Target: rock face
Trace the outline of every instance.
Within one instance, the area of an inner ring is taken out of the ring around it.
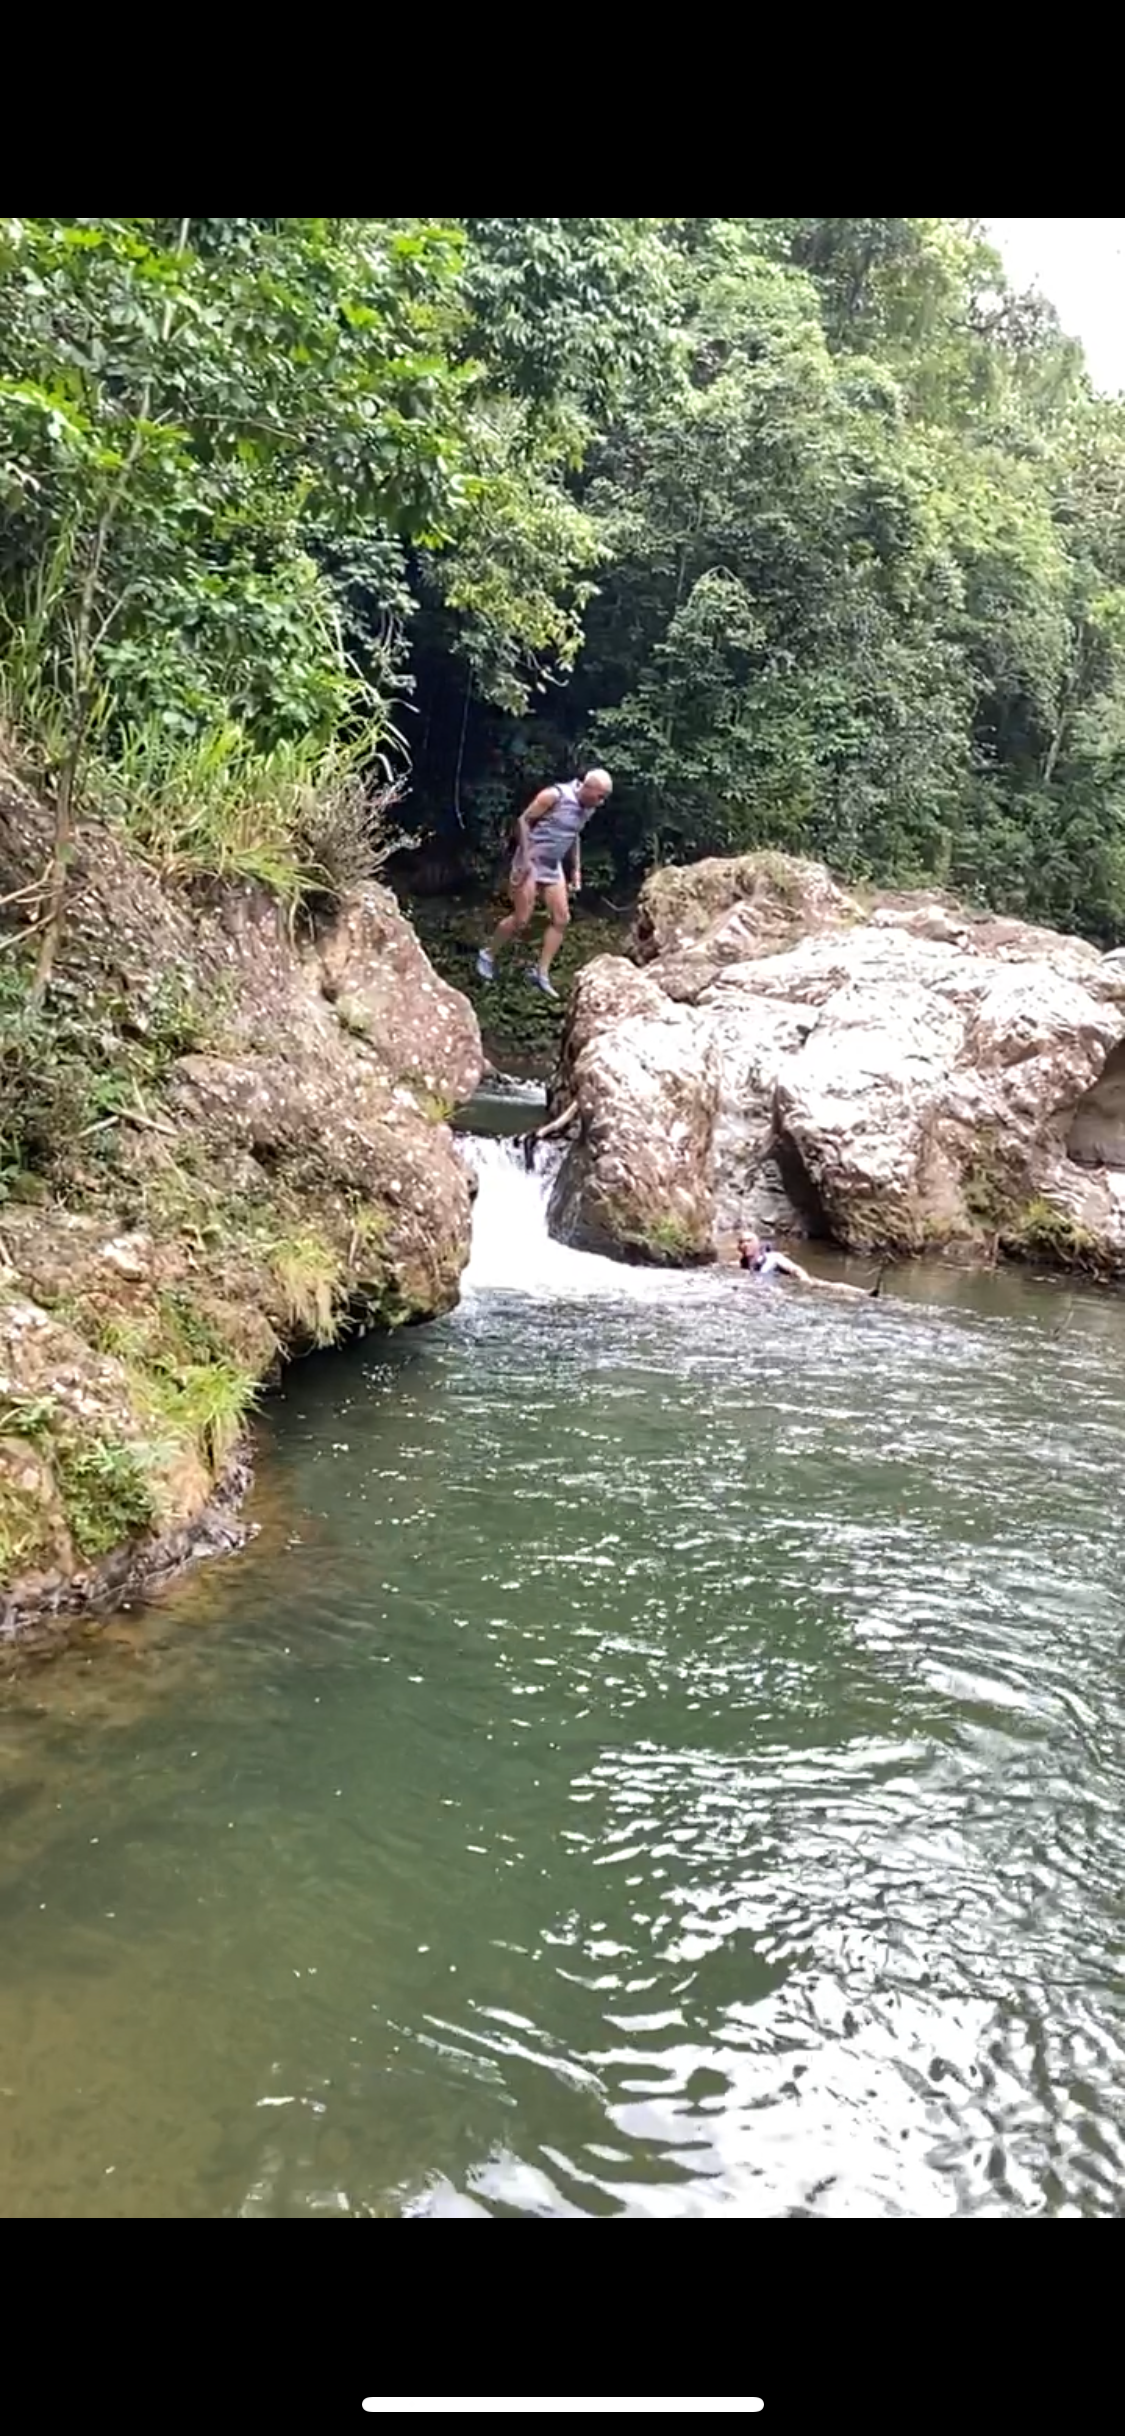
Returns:
[[[630,1257],[697,1258],[713,1255],[725,1232],[742,1225],[830,1238],[853,1249],[1033,1257],[1125,1275],[1125,963],[1080,941],[1011,921],[970,915],[939,896],[885,896],[865,903],[837,888],[824,868],[769,855],[653,875],[638,909],[636,965],[603,957],[580,974],[567,1018],[562,1091],[578,1100],[581,1130],[557,1177],[551,1222],[571,1239]]]
[[[285,1357],[331,1341],[345,1329],[427,1320],[455,1304],[470,1242],[470,1184],[445,1120],[476,1085],[481,1067],[480,1033],[468,1002],[437,977],[390,893],[373,884],[297,928],[265,890],[224,886],[194,895],[164,884],[110,832],[90,826],[77,835],[61,963],[46,1011],[37,1018],[15,992],[0,1004],[0,1154],[8,1195],[0,1209],[0,1631],[37,1606],[74,1605],[95,1595],[127,1546],[141,1571],[208,1510],[238,1448],[242,1414],[256,1386]],[[0,898],[33,882],[46,862],[45,815],[25,789],[0,775]]]
[[[712,1145],[716,1109],[713,1062],[698,1054],[687,1015],[664,996],[657,983],[620,959],[598,958],[580,975],[577,998],[585,1050],[573,1060],[574,1089],[582,1128],[582,1149],[564,1159],[552,1198],[552,1224],[590,1249],[670,1262],[711,1257]],[[625,1110],[646,1110],[643,1125],[625,1119]]]

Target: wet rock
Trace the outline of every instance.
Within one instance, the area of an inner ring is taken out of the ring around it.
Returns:
[[[554,1232],[584,1249],[671,1264],[711,1259],[712,1141],[716,1103],[714,1064],[708,1040],[635,969],[604,958],[586,969],[590,989],[581,991],[567,1058],[570,1095],[577,1104],[579,1137],[562,1161],[552,1192],[549,1221]],[[624,1012],[620,1023],[584,1034],[587,1023],[602,1023],[619,986]]]
[[[29,1442],[13,1435],[0,1438],[0,1542],[6,1549],[9,1564],[27,1586],[41,1589],[77,1572],[78,1561],[50,1462]],[[2,1600],[0,1596],[0,1631],[2,1627]]]

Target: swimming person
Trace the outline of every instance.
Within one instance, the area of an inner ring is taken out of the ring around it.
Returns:
[[[488,982],[495,977],[495,960],[504,947],[526,930],[541,889],[548,919],[537,966],[527,967],[527,978],[548,998],[559,997],[548,976],[570,920],[569,896],[565,865],[570,864],[570,887],[581,889],[581,834],[588,820],[612,792],[612,779],[606,770],[594,767],[583,778],[543,788],[520,817],[517,845],[510,873],[512,912],[501,921],[490,943],[477,954],[477,972]]]
[[[740,1238],[738,1247],[740,1268],[763,1279],[773,1275],[788,1276],[802,1283],[810,1284],[814,1282],[806,1271],[797,1264],[778,1252],[753,1232]]]
[[[755,1233],[751,1232],[741,1236],[738,1244],[739,1264],[741,1269],[760,1279],[778,1276],[790,1279],[823,1292],[832,1293],[853,1299],[868,1299],[880,1292],[881,1276],[874,1289],[857,1287],[842,1281],[827,1280],[815,1277],[785,1255],[779,1253]]]

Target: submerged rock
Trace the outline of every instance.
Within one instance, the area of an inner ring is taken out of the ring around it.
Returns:
[[[580,973],[567,1016],[563,1087],[578,1099],[583,1127],[557,1178],[551,1215],[558,1232],[626,1257],[713,1257],[725,1232],[742,1225],[828,1237],[855,1250],[1010,1254],[1125,1275],[1125,968],[1084,942],[1009,920],[971,915],[939,895],[881,896],[865,903],[837,888],[824,868],[771,855],[654,874],[641,899],[636,934],[643,967],[603,957]]]
[[[372,883],[330,910],[296,921],[262,887],[210,885],[203,893],[165,883],[110,830],[87,824],[76,838],[62,956],[47,1009],[9,1011],[0,1074],[0,1122],[21,1155],[0,1213],[0,1633],[42,1609],[87,1603],[188,1552],[195,1535],[230,1542],[222,1492],[237,1470],[244,1417],[258,1387],[284,1359],[358,1329],[424,1321],[453,1307],[470,1246],[470,1187],[445,1119],[475,1089],[482,1063],[478,1025],[468,1001],[437,976],[389,891]],[[21,785],[0,776],[0,897],[29,885],[46,864],[46,814]]]

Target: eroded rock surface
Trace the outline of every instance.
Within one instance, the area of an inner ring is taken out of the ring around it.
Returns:
[[[856,1250],[1005,1252],[1125,1274],[1125,963],[1083,942],[1011,920],[972,916],[938,895],[885,896],[866,903],[838,888],[823,868],[770,855],[656,874],[643,893],[636,930],[641,966],[603,957],[580,973],[568,1014],[562,1090],[578,1100],[582,1126],[556,1180],[552,1217],[560,1233],[626,1256],[704,1257],[741,1224],[829,1237]]]
[[[156,1553],[204,1512],[235,1461],[250,1394],[280,1361],[355,1327],[396,1325],[436,1316],[455,1304],[470,1242],[470,1187],[445,1119],[474,1090],[482,1064],[478,1024],[466,999],[438,978],[390,892],[372,883],[314,922],[294,922],[264,889],[239,885],[190,891],[163,881],[110,830],[88,825],[77,836],[62,957],[42,1021],[11,997],[0,1010],[0,1120],[7,1149],[0,1223],[0,1630],[37,1606],[94,1595],[107,1559],[126,1545]],[[0,773],[0,898],[29,887],[47,864],[47,815],[24,786]]]

